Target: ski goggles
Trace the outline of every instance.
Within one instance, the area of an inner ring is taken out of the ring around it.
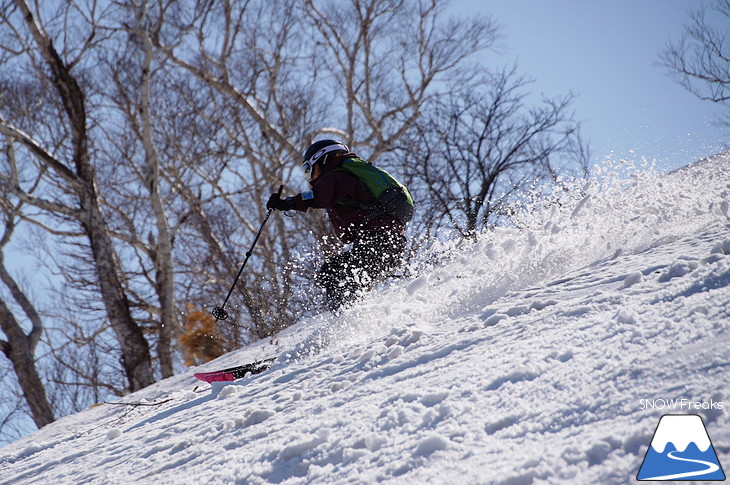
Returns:
[[[313,171],[316,164],[322,157],[328,153],[335,151],[342,151],[349,152],[349,148],[342,144],[338,143],[324,147],[316,152],[308,159],[303,162],[302,168],[308,180],[312,180]]]

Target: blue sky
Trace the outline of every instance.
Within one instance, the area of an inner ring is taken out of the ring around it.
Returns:
[[[730,139],[730,128],[717,126],[717,118],[724,113],[722,106],[697,99],[669,77],[665,68],[659,66],[659,54],[668,41],[678,39],[689,20],[688,10],[708,2],[696,0],[454,0],[453,7],[461,14],[480,12],[490,15],[502,25],[505,38],[501,55],[485,54],[485,62],[516,63],[522,73],[534,78],[533,92],[555,97],[571,92],[578,96],[573,105],[577,119],[582,121],[583,134],[590,143],[594,164],[607,157],[637,160],[641,158],[656,159],[659,169],[669,170],[723,150]]]

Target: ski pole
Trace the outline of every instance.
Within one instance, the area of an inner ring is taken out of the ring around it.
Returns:
[[[245,255],[246,256],[222,305],[213,309],[211,313],[215,318],[216,322],[228,319],[228,314],[224,308],[230,297],[239,279],[248,260],[252,254],[252,252],[273,210],[274,209],[269,209],[265,217],[257,234],[256,235],[250,248]],[[281,195],[284,187],[284,185],[280,185],[278,192],[279,197]]]

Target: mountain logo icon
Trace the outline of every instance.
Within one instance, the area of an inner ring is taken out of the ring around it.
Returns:
[[[637,480],[664,480],[668,481],[675,480],[724,481],[726,478],[702,419],[699,415],[664,415],[660,420],[638,473]]]

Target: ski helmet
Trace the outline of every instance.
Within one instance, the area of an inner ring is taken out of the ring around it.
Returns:
[[[312,178],[313,170],[315,165],[319,162],[321,166],[324,166],[327,160],[329,153],[340,151],[349,152],[349,148],[341,142],[334,140],[329,139],[318,141],[312,144],[304,153],[304,160],[302,166],[306,176],[310,181]]]

